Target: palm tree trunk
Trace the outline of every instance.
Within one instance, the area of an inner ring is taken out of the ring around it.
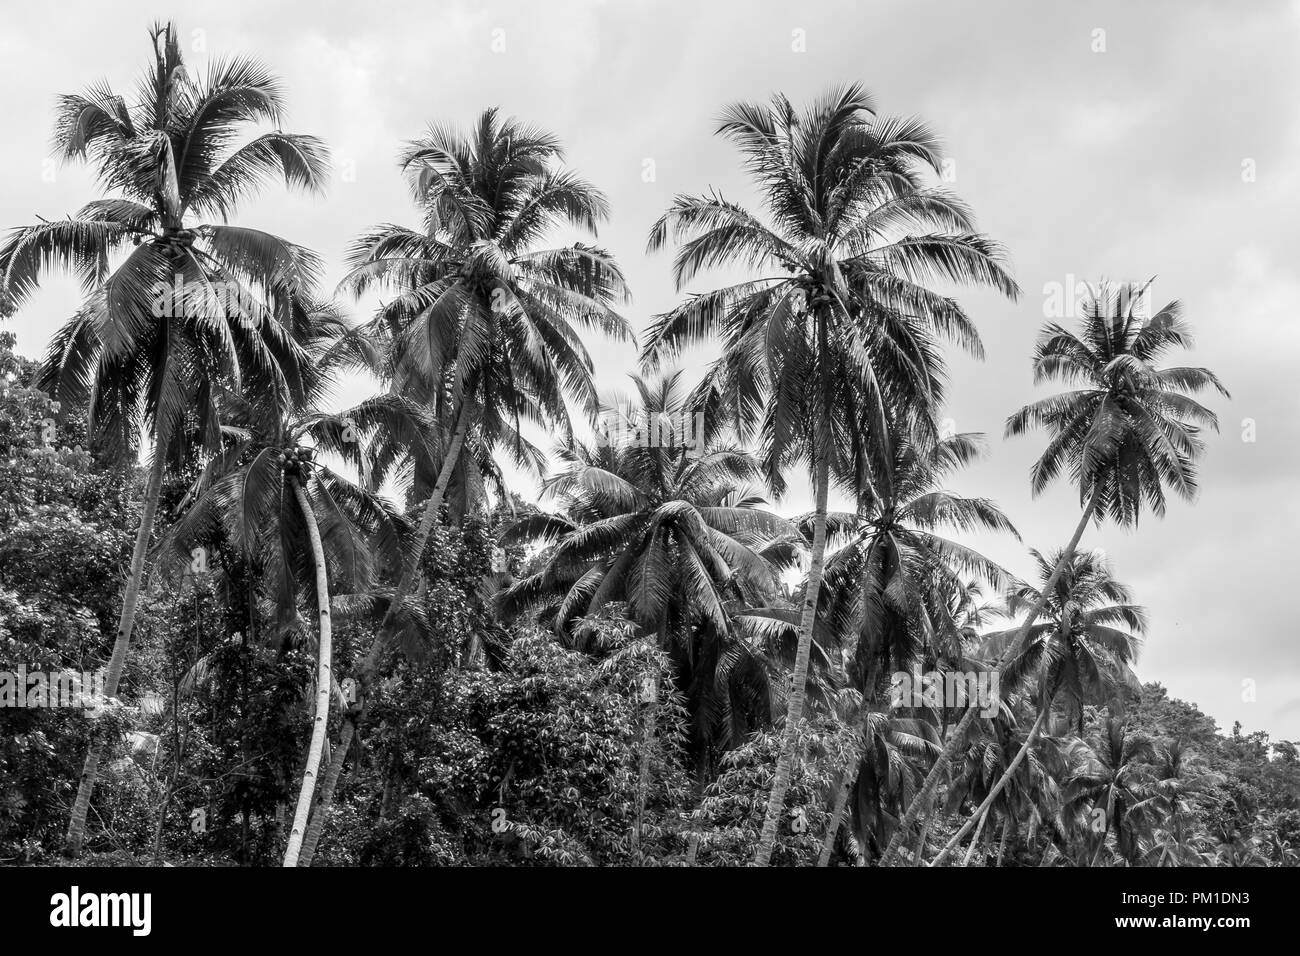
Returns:
[[[827,867],[834,848],[835,841],[841,826],[843,816],[851,786],[847,766],[839,775],[837,787],[837,794],[827,831],[817,863],[817,867]]]
[[[116,697],[129,648],[138,602],[144,579],[147,553],[160,497],[166,457],[161,442],[156,441],[148,479],[115,641],[104,681],[104,697]],[[80,854],[84,841],[89,805],[97,780],[99,765],[106,741],[97,741],[92,738],[83,769],[66,836],[66,852],[74,858]]]
[[[404,571],[384,616],[365,663],[357,677],[363,689],[378,655],[380,637],[388,626],[397,609],[410,593],[418,573],[423,552],[441,508],[450,479],[460,455],[469,426],[469,410],[463,403],[457,414],[455,430],[443,460],[433,492],[427,502],[417,533],[410,566]],[[331,763],[329,777],[317,805],[314,818],[304,847],[311,847],[306,856],[308,866],[314,854],[326,812],[330,808],[347,750],[355,730],[355,722],[349,719],[345,724],[339,752]]]
[[[317,691],[314,723],[294,819],[283,863],[286,868],[297,866],[314,793],[319,768],[323,754],[329,715],[331,686],[332,632],[327,570],[323,548],[315,516],[299,476],[290,474],[289,481],[306,524],[315,566],[319,625]]]
[[[426,504],[416,536],[410,564],[404,571],[381,624],[378,634],[382,635],[389,624],[396,610],[410,593],[418,573],[423,552],[440,511],[450,479],[460,455],[468,428],[470,418],[467,407],[463,403],[457,414],[455,429],[441,465],[434,489]]]
[[[754,860],[756,866],[768,866],[775,842],[777,828],[783,812],[785,797],[789,787],[799,728],[805,701],[813,629],[824,568],[827,531],[827,508],[829,477],[829,441],[820,434],[814,471],[815,499],[814,532],[809,573],[801,619],[798,645],[788,704],[781,750]]]
[[[914,867],[924,866],[924,856],[927,845],[928,834],[933,820],[933,814],[927,812],[915,847],[913,863]]]
[[[891,841],[879,865],[890,866],[896,860],[904,835],[910,831],[922,809],[936,791],[942,776],[951,761],[963,744],[966,736],[977,715],[979,707],[971,706],[953,729],[942,753],[931,768],[919,793],[914,797],[900,826]],[[1013,641],[1008,644],[1008,652],[1023,641],[1044,607],[1051,591],[1076,549],[1084,531],[1099,502],[1102,487],[1098,486],[1094,491],[1069,542],[1059,558],[1037,600]]]
[[[969,831],[978,818],[982,829],[984,819],[988,816],[991,805],[1007,784],[1037,738],[1050,707],[1050,703],[1042,708],[1029,734],[1013,760],[972,816],[949,842],[935,859],[931,865],[939,865]],[[975,841],[971,843],[973,849]]]
[[[651,764],[652,752],[656,742],[656,713],[659,696],[659,681],[657,672],[650,680],[649,687],[643,690],[642,704],[644,708],[640,749],[638,783],[634,825],[632,833],[631,845],[633,862],[639,866],[643,861],[642,836],[646,803],[651,775]]]
[[[1002,867],[1010,837],[1013,830],[1013,819],[1009,813],[1004,821],[1003,830],[996,862],[996,868]]]
[[[334,751],[329,768],[325,777],[316,807],[311,816],[299,858],[299,867],[310,867],[322,832],[327,810],[331,804],[348,752],[355,734],[355,723],[350,719],[346,719],[340,740]]]
[[[963,861],[963,866],[968,866],[978,844],[988,818],[986,814],[979,815],[979,823],[973,836],[967,853]],[[947,848],[940,853],[931,864],[931,866],[937,866],[944,858]]]

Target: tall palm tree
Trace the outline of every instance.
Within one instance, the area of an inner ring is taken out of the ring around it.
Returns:
[[[1138,643],[1146,628],[1146,611],[1133,603],[1129,589],[1114,578],[1107,560],[1098,552],[1074,553],[1062,573],[1055,573],[1060,556],[1047,558],[1033,551],[1043,580],[1051,583],[1051,592],[1045,595],[1026,583],[1015,587],[1007,598],[1007,614],[1015,615],[1028,606],[1042,607],[1041,622],[988,635],[985,656],[1003,661],[1002,674],[1012,688],[1032,683],[1037,701],[1037,717],[1020,750],[985,799],[934,861],[938,865],[986,814],[1036,740],[1053,707],[1061,701],[1067,718],[1073,718],[1083,734],[1083,705],[1107,703],[1140,693],[1140,683],[1128,665],[1136,656]],[[1004,646],[1010,640],[1018,641],[1013,647]]]
[[[104,84],[61,98],[54,140],[61,159],[92,162],[111,197],[88,202],[75,216],[14,229],[0,247],[0,299],[12,310],[29,297],[46,269],[64,268],[78,275],[88,296],[79,312],[56,333],[42,374],[42,387],[76,407],[88,405],[92,435],[130,450],[142,430],[149,432],[154,449],[115,642],[105,677],[105,694],[115,696],[127,656],[164,469],[187,414],[198,418],[197,431],[209,448],[216,446],[219,422],[214,382],[238,382],[249,391],[294,391],[303,359],[293,337],[294,301],[313,286],[319,263],[309,251],[265,232],[226,224],[231,213],[271,175],[282,175],[287,184],[319,192],[326,179],[326,151],[316,138],[274,130],[237,144],[243,129],[263,122],[279,126],[284,104],[279,80],[253,59],[214,60],[204,77],[192,79],[185,67],[173,24],[151,30],[154,59],[131,103]],[[66,835],[69,853],[79,854],[103,744],[91,744]],[[200,217],[216,217],[221,224],[203,223]]]
[[[795,538],[795,526],[763,509],[763,500],[748,493],[745,485],[760,475],[754,457],[712,441],[692,421],[674,373],[652,381],[633,375],[639,402],[622,408],[610,407],[595,445],[573,440],[558,448],[560,471],[545,485],[564,505],[562,514],[538,513],[522,518],[507,531],[502,541],[553,544],[537,570],[501,592],[497,606],[506,618],[543,607],[558,634],[581,646],[589,635],[582,622],[613,601],[626,604],[629,618],[669,654],[693,720],[693,741],[698,754],[739,742],[729,732],[745,685],[733,682],[742,658],[755,653],[748,638],[758,625],[751,619],[777,590],[776,569],[768,559],[769,547]]]
[[[781,94],[767,107],[742,102],[728,108],[717,131],[738,144],[764,202],[770,223],[716,194],[680,197],[651,230],[649,249],[659,250],[671,236],[680,243],[673,270],[679,289],[704,268],[730,266],[759,271],[759,277],[693,297],[655,320],[642,356],[650,365],[716,335],[724,349],[699,390],[707,415],[734,423],[743,442],[760,437],[767,480],[775,493],[784,489],[783,470],[798,460],[809,465],[814,495],[813,543],[783,741],[754,862],[768,864],[790,779],[825,557],[827,500],[832,475],[856,492],[852,458],[863,447],[885,448],[889,417],[929,422],[942,392],[942,368],[935,337],[947,335],[978,354],[979,338],[962,307],[923,284],[931,280],[983,284],[1013,297],[1018,291],[994,243],[974,233],[970,213],[953,195],[923,186],[922,169],[940,164],[936,138],[919,120],[873,119],[871,101],[861,86],[851,85],[829,93],[800,115]]]
[[[417,474],[413,495],[428,494],[411,559],[400,578],[384,626],[414,587],[419,560],[468,441],[515,455],[520,464],[537,466],[541,460],[520,433],[523,421],[571,434],[567,399],[575,402],[594,418],[599,406],[591,379],[592,363],[578,330],[600,331],[622,341],[632,337],[626,322],[612,307],[630,298],[622,272],[608,251],[581,243],[559,248],[539,247],[549,232],[565,224],[593,232],[608,215],[608,202],[598,190],[561,165],[562,149],[554,135],[511,119],[499,121],[497,109],[488,109],[468,136],[436,126],[404,152],[401,162],[424,220],[420,230],[384,223],[358,238],[348,255],[350,270],[342,285],[358,295],[373,287],[390,289],[398,295],[382,307],[374,322],[392,348],[387,376],[394,391],[426,404],[447,430],[436,476]]]
[[[342,477],[316,458],[319,450],[357,461],[360,441],[380,429],[419,434],[429,433],[432,424],[419,409],[398,396],[382,395],[338,414],[302,409],[295,415],[271,402],[258,405],[228,394],[225,399],[224,449],[207,462],[183,503],[184,513],[165,537],[163,547],[187,555],[190,544],[209,535],[217,524],[245,558],[275,584],[274,602],[281,632],[300,630],[299,591],[314,595],[318,619],[316,705],[309,748],[284,864],[296,867],[308,820],[325,741],[333,681],[331,583],[350,594],[367,594],[376,586],[383,566],[400,569],[406,557],[407,526],[384,499]],[[356,353],[356,343],[330,308],[315,309],[316,335],[306,345],[312,356],[308,399],[314,403],[322,397],[334,369]]]
[[[1037,495],[1067,467],[1084,506],[1080,520],[1014,639],[1005,644],[1009,650],[1024,641],[1093,517],[1108,517],[1121,526],[1135,526],[1144,505],[1159,517],[1165,513],[1167,487],[1188,501],[1196,491],[1196,464],[1204,449],[1201,427],[1217,428],[1217,415],[1189,396],[1211,387],[1226,397],[1229,393],[1207,368],[1156,366],[1171,349],[1191,347],[1192,337],[1177,302],[1170,302],[1148,320],[1140,308],[1147,287],[1099,290],[1085,308],[1077,334],[1054,322],[1042,328],[1033,359],[1035,383],[1056,380],[1082,387],[1029,404],[1007,419],[1007,435],[1021,435],[1034,425],[1048,430],[1049,444],[1031,470],[1031,486]],[[905,829],[912,826],[976,716],[969,708],[922,788],[922,799],[909,808]],[[901,843],[897,837],[881,864],[892,864]]]

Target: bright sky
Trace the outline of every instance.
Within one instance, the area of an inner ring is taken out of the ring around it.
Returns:
[[[1300,3],[1161,3],[701,2],[609,3],[313,3],[132,4],[131,12],[84,0],[7,6],[0,41],[0,79],[6,140],[0,155],[0,226],[67,215],[96,193],[87,173],[48,162],[53,99],[102,78],[127,91],[147,60],[147,26],[157,17],[176,16],[191,64],[232,52],[259,56],[281,73],[289,93],[288,129],[321,135],[333,150],[337,175],[327,198],[314,200],[272,189],[238,219],[313,247],[327,259],[331,286],[340,277],[344,247],[359,230],[378,221],[416,222],[393,157],[430,122],[465,124],[491,104],[559,133],[572,165],[609,194],[615,216],[598,238],[622,260],[636,297],[627,315],[637,327],[676,301],[668,255],[644,256],[646,231],[676,193],[718,188],[731,199],[752,200],[731,147],[710,133],[723,105],[783,90],[798,104],[837,82],[863,81],[884,113],[920,114],[945,137],[956,175],[953,187],[976,209],[982,229],[1007,245],[1025,296],[1014,305],[983,294],[962,298],[978,321],[989,357],[982,364],[954,356],[948,415],[958,430],[988,432],[991,454],[959,479],[957,490],[996,498],[1036,548],[1062,545],[1077,519],[1077,503],[1066,488],[1032,500],[1026,475],[1041,439],[1001,440],[1005,416],[1036,396],[1027,359],[1052,291],[1086,279],[1155,279],[1156,299],[1180,298],[1199,335],[1197,351],[1178,363],[1212,366],[1233,392],[1233,401],[1215,400],[1224,428],[1211,441],[1196,505],[1173,504],[1165,521],[1145,519],[1138,533],[1090,530],[1083,544],[1104,549],[1151,614],[1152,630],[1137,670],[1213,714],[1220,723],[1300,739],[1300,659],[1295,609],[1300,439],[1294,378],[1300,358],[1300,163]],[[75,282],[53,280],[9,325],[22,351],[36,357],[78,301]],[[620,387],[634,364],[634,351],[592,342],[602,387]],[[975,542],[1020,575],[1032,572],[1027,553],[1011,540]],[[797,482],[780,509],[805,510],[807,489]],[[365,382],[343,387],[340,403],[365,397]]]

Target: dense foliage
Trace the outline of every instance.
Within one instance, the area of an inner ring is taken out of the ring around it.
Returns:
[[[983,453],[981,436],[942,433],[943,341],[982,354],[973,319],[937,285],[981,285],[1016,296],[1004,255],[956,196],[929,184],[942,156],[924,123],[879,117],[862,88],[838,89],[800,113],[787,100],[731,106],[719,131],[738,144],[763,200],[753,213],[712,194],[679,198],[651,233],[651,250],[678,240],[677,279],[723,264],[763,276],[695,297],[652,321],[632,403],[611,407],[596,400],[586,336],[630,337],[623,274],[609,252],[584,242],[552,248],[556,228],[592,230],[611,213],[602,194],[564,165],[557,137],[489,109],[467,134],[435,126],[400,158],[421,225],[378,225],[357,239],[342,292],[385,291],[378,314],[359,323],[314,287],[321,263],[302,246],[225,221],[272,173],[307,189],[323,184],[325,145],[307,135],[239,130],[279,121],[284,92],[264,67],[236,58],[199,79],[186,74],[172,27],[155,28],[152,70],[132,104],[101,87],[61,101],[57,138],[66,159],[91,162],[107,192],[70,219],[14,229],[0,248],[0,316],[22,307],[51,268],[77,272],[88,296],[39,364],[15,355],[13,336],[0,333],[0,695],[0,862],[41,863],[83,853],[106,863],[346,865],[1295,865],[1300,858],[1300,754],[1295,743],[1230,729],[1132,673],[1141,642],[1160,631],[1103,556],[1078,546],[1089,522],[1164,514],[1167,490],[1190,500],[1214,414],[1190,396],[1223,386],[1205,369],[1156,365],[1192,340],[1176,302],[1146,315],[1133,294],[1097,293],[1074,328],[1045,326],[1032,361],[1037,379],[1082,386],[1011,415],[1007,434],[1046,433],[1031,487],[1069,480],[1082,510],[1069,544],[1034,542],[1040,580],[1023,582],[961,541],[972,530],[1020,536],[997,503],[945,490],[945,480]],[[721,340],[722,355],[692,392],[661,364],[704,339]],[[360,368],[382,392],[344,412],[323,407],[331,382]],[[73,700],[29,694],[26,675],[109,674]],[[239,301],[157,302],[152,279],[166,289],[234,282]],[[792,468],[813,479],[814,512],[784,518],[776,505]],[[498,456],[546,477],[542,501],[526,502],[504,479]],[[828,511],[831,486],[853,500],[853,511]],[[557,440],[549,455],[526,438],[541,427]]]

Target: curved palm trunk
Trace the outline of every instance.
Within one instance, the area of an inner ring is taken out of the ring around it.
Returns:
[[[355,734],[355,723],[350,719],[346,719],[340,740],[333,753],[328,771],[322,785],[317,805],[310,819],[297,864],[301,867],[310,867],[322,832],[327,810],[331,803],[349,750]]]
[[[418,574],[421,557],[441,508],[450,479],[460,455],[468,429],[470,415],[463,404],[457,415],[456,426],[442,463],[434,489],[427,503],[418,528],[410,565],[404,572],[393,595],[358,678],[363,688],[378,656],[381,636],[390,623],[397,609],[410,593]],[[323,828],[323,821],[331,805],[346,754],[356,730],[356,722],[361,720],[365,709],[363,705],[361,716],[346,721],[338,751],[332,760],[325,786],[318,801],[304,846],[308,850],[305,865],[310,865]]]
[[[943,752],[931,768],[920,791],[912,801],[904,818],[880,862],[881,866],[894,865],[905,834],[911,831],[921,811],[936,791],[943,774],[961,746],[978,713],[978,706],[967,709],[949,737]],[[1046,583],[1015,638],[1008,646],[1008,651],[1021,643],[1041,613],[1051,591],[1076,549],[1086,527],[1098,505],[1101,491],[1100,485],[1094,491],[1069,542],[1063,551]]]
[[[138,602],[144,579],[146,558],[160,496],[166,457],[160,443],[156,443],[148,479],[115,641],[105,677],[103,694],[107,697],[116,697],[130,644]],[[97,780],[98,770],[105,742],[92,739],[83,768],[66,836],[66,852],[74,857],[80,854],[84,841],[89,805]]]
[[[302,483],[296,475],[291,475],[289,480],[305,521],[312,550],[315,569],[319,624],[317,688],[315,714],[309,749],[293,823],[283,863],[284,867],[293,867],[297,865],[314,793],[319,768],[323,753],[328,722],[331,685],[332,632],[327,572],[324,553],[316,520]]]
[[[824,440],[817,452],[815,471],[815,502],[814,533],[809,574],[800,626],[799,638],[791,689],[788,702],[782,746],[754,860],[755,865],[768,866],[775,842],[777,827],[783,811],[785,798],[790,782],[798,729],[804,707],[813,628],[824,568],[827,531],[827,508],[829,477],[829,451]]]
[[[840,773],[837,795],[834,805],[832,815],[817,863],[817,867],[827,867],[832,854],[837,836],[841,826],[843,816],[851,786],[848,768]]]
[[[954,836],[933,861],[932,866],[940,864],[975,824],[978,819],[981,829],[993,802],[1005,787],[1037,738],[1051,705],[1041,710],[1029,734],[1013,760],[972,816]],[[972,852],[977,838],[972,840],[971,848]]]

